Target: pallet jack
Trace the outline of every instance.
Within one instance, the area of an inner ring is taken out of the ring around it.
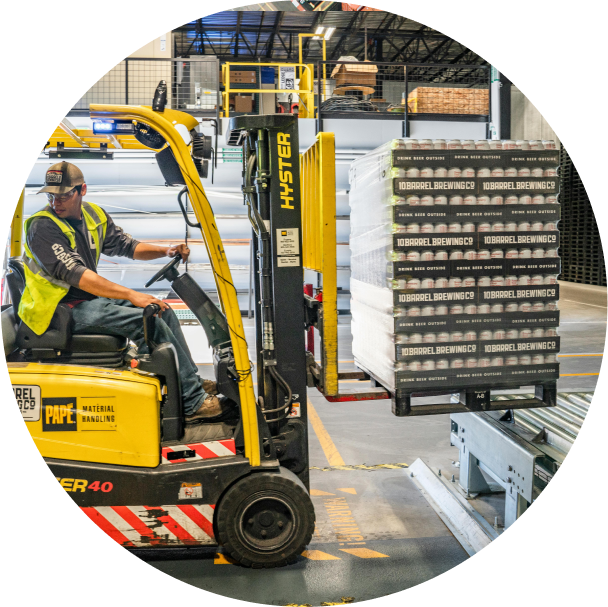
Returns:
[[[166,279],[202,324],[213,352],[218,390],[235,404],[235,415],[202,429],[185,427],[176,354],[172,345],[152,341],[157,306],[148,306],[143,313],[144,333],[148,353],[134,352],[125,339],[114,335],[72,335],[70,309],[60,303],[48,331],[38,336],[20,321],[16,312],[25,283],[20,258],[9,258],[6,278],[13,305],[3,306],[2,324],[5,352],[14,393],[29,431],[51,471],[83,512],[120,544],[130,549],[221,545],[225,554],[242,566],[271,568],[293,562],[311,540],[316,518],[309,494],[306,377],[304,333],[306,312],[302,285],[301,234],[297,116],[279,115],[234,118],[230,127],[239,132],[244,151],[243,190],[254,235],[255,297],[258,396],[254,393],[253,376],[237,296],[212,210],[201,181],[208,147],[194,117],[165,107],[158,89],[152,106],[91,105],[91,118],[104,124],[105,132],[133,131],[138,140],[153,150],[168,185],[183,185],[179,201],[186,217],[181,198],[187,194],[205,242],[220,299],[221,311],[187,273],[179,273],[180,258],[174,258],[145,285]],[[21,213],[15,214],[13,238],[21,239]],[[192,138],[187,145],[177,127],[184,126]]]

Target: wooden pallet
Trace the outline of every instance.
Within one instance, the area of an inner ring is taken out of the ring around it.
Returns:
[[[489,112],[489,89],[473,89],[438,87],[418,87],[408,94],[408,112],[415,113],[454,114],[487,115]]]

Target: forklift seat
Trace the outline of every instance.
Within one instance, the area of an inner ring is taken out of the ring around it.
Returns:
[[[25,276],[21,259],[17,258],[10,258],[7,265],[6,282],[13,304],[2,311],[2,324],[5,355],[9,360],[43,361],[70,364],[115,367],[123,365],[129,341],[124,336],[101,334],[72,334],[72,315],[71,308],[64,304],[59,304],[46,332],[39,336],[20,320],[17,312],[25,284]]]

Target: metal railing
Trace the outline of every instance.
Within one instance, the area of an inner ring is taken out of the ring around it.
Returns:
[[[219,60],[211,55],[192,58],[128,58],[122,61],[106,74],[74,105],[72,113],[88,113],[90,104],[150,105],[158,83],[162,80],[167,81],[167,107],[184,111],[197,115],[219,117],[220,100],[219,81]]]
[[[317,118],[319,131],[323,131],[322,118],[355,118],[400,120],[404,122],[404,135],[409,136],[409,121],[427,119],[491,122],[490,65],[422,64],[380,62],[320,61],[316,64],[294,63],[225,63],[220,67],[219,59],[213,55],[188,58],[128,58],[122,61],[100,79],[74,106],[72,114],[87,113],[90,103],[149,105],[160,79],[168,83],[168,107],[198,115],[219,118],[221,108],[226,118],[232,113],[259,114],[298,113],[301,118]]]
[[[333,133],[318,133],[316,142],[300,156],[303,252],[303,266],[322,275],[322,287],[323,309],[318,325],[322,345],[321,350],[321,385],[326,396],[334,396],[339,394],[338,380],[337,283],[335,166],[335,142]]]
[[[391,119],[404,121],[404,135],[409,136],[409,120],[425,119],[474,121],[490,123],[491,119],[490,85],[491,71],[489,65],[425,64],[377,62],[319,61],[316,69],[318,88],[319,110],[317,114],[318,131],[322,131],[322,118],[340,118]]]

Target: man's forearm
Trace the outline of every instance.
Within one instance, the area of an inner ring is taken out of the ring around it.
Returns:
[[[96,273],[86,268],[79,281],[78,288],[89,293],[100,297],[104,297],[112,299],[122,299],[129,300],[134,292],[130,289],[112,282],[100,276]]]
[[[140,242],[136,246],[133,257],[136,260],[140,260],[144,261],[157,259],[167,256],[170,247],[163,247],[147,243]]]
[[[144,308],[150,304],[154,304],[158,305],[161,311],[168,308],[167,304],[152,295],[136,291],[111,282],[92,271],[87,269],[81,276],[78,288],[96,296],[112,299],[127,300],[137,307]]]

